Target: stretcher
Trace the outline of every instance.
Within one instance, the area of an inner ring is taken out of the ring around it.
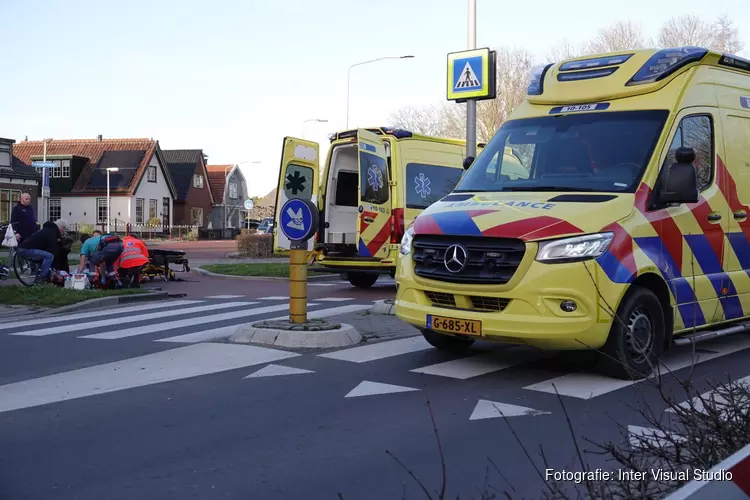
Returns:
[[[174,271],[170,268],[170,264],[182,265],[182,272],[190,272],[189,262],[185,255],[185,251],[158,249],[149,249],[149,263],[144,266],[140,273],[142,282],[147,279],[152,280],[158,277],[166,281],[175,281],[176,277]]]

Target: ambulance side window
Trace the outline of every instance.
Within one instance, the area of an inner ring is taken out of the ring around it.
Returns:
[[[677,149],[681,147],[689,147],[694,149],[696,156],[694,163],[697,172],[699,192],[711,186],[714,174],[713,149],[713,128],[710,116],[705,115],[687,116],[682,119],[671,144],[663,166],[664,168],[675,163],[675,154]]]

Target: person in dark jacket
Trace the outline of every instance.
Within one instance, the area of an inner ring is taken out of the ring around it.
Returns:
[[[51,267],[54,260],[54,256],[58,253],[60,240],[65,232],[67,225],[65,220],[61,219],[55,222],[48,222],[44,223],[41,229],[35,232],[20,243],[17,250],[19,255],[28,260],[42,261],[41,269],[37,277],[36,282],[48,279]]]
[[[58,250],[55,256],[52,266],[56,271],[63,271],[70,274],[70,269],[68,257],[72,249],[73,239],[67,236],[61,238]]]
[[[33,207],[31,205],[31,196],[27,193],[22,193],[19,200],[18,204],[12,209],[10,221],[13,229],[18,235],[19,242],[31,236],[37,229],[37,222]]]

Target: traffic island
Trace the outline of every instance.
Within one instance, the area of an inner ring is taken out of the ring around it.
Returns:
[[[229,338],[230,342],[258,344],[292,348],[333,348],[346,347],[357,344],[362,341],[362,337],[356,329],[350,325],[346,324],[331,323],[323,319],[311,319],[302,323],[296,323],[286,320],[275,320],[259,322],[249,325],[240,325],[234,333]]]

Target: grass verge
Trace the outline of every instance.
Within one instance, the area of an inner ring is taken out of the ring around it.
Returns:
[[[76,303],[91,299],[117,295],[129,295],[148,292],[148,290],[142,289],[108,290],[71,290],[48,285],[42,285],[31,287],[27,287],[19,285],[0,286],[0,304],[13,305],[22,305],[46,307],[59,307]]]
[[[212,264],[201,266],[204,270],[212,273],[236,276],[274,277],[289,277],[289,262],[281,263],[248,263],[226,264]]]

